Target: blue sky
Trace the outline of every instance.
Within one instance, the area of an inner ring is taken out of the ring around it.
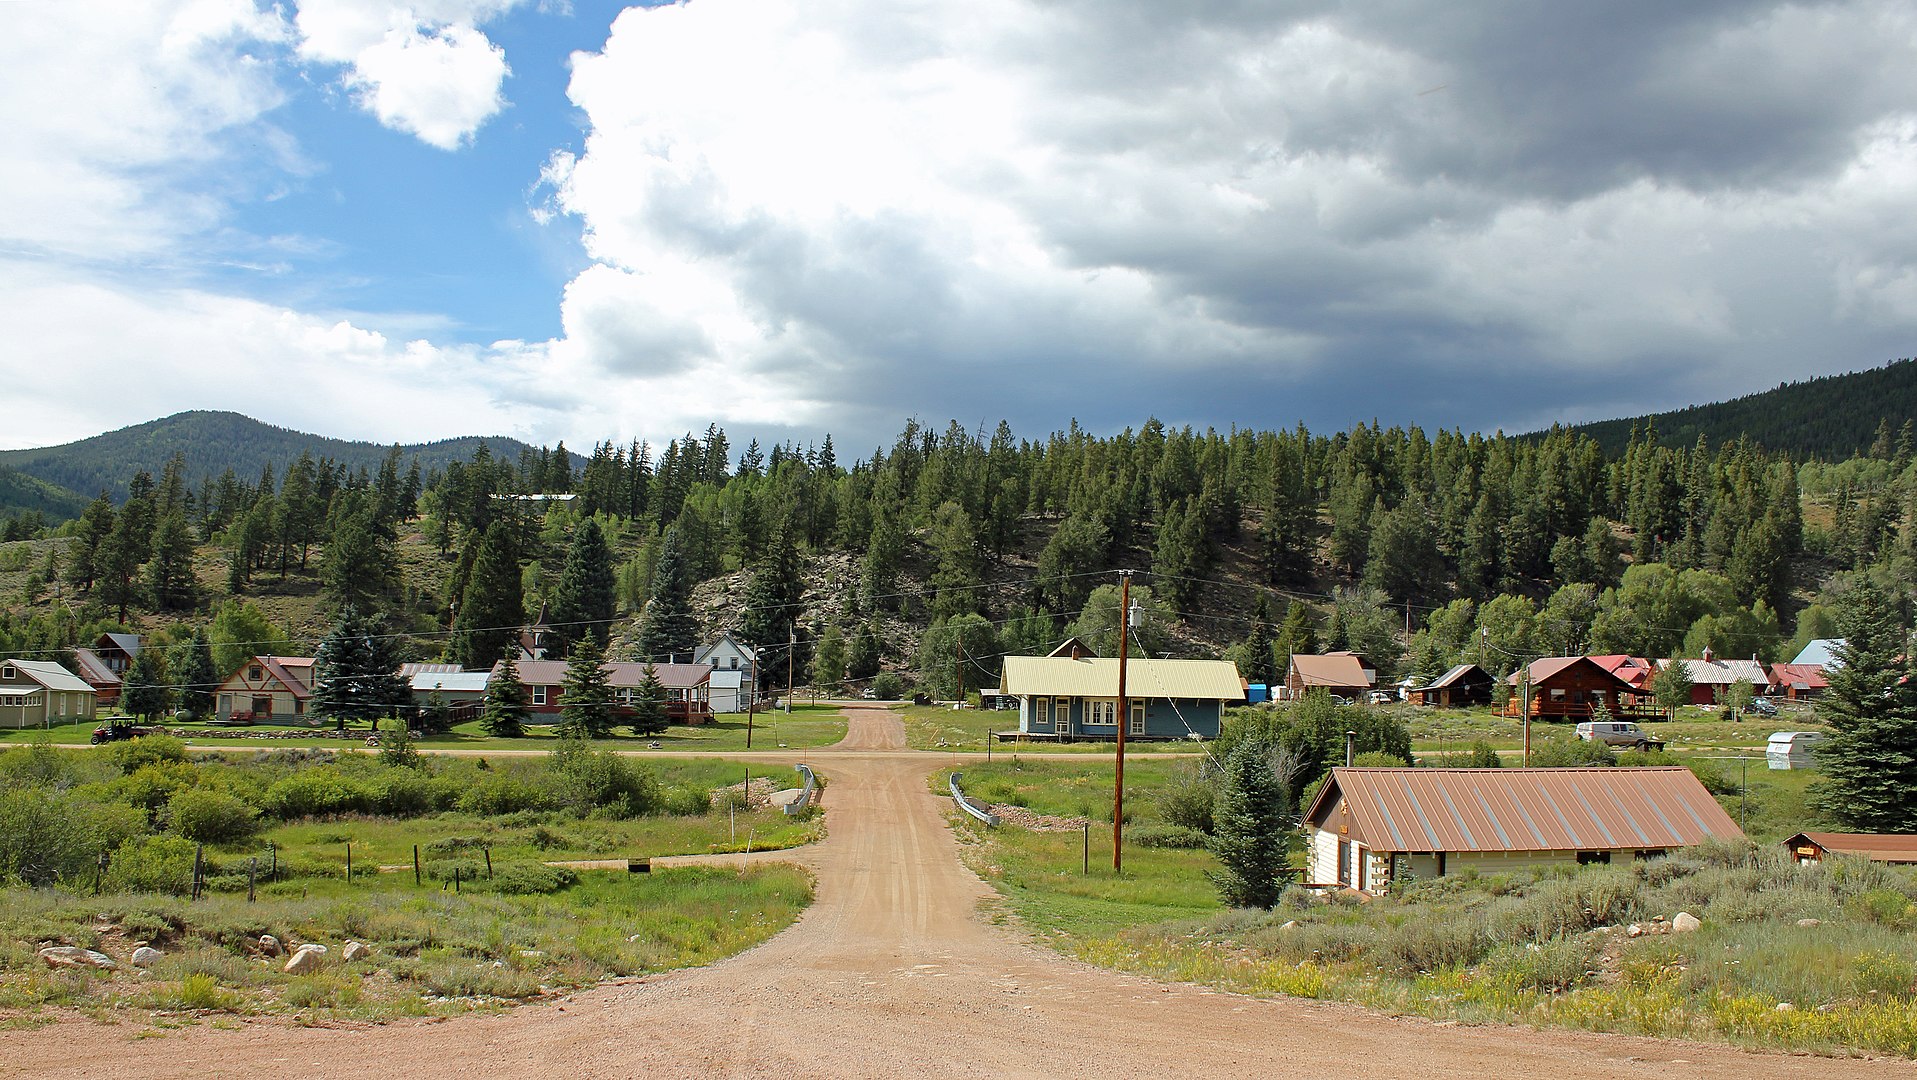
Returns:
[[[158,0],[142,4],[0,2],[0,374],[10,408],[0,447],[50,445],[191,408],[232,409],[281,426],[383,442],[498,433],[583,448],[602,438],[663,440],[717,421],[742,443],[833,436],[846,449],[887,443],[908,416],[1044,434],[1073,420],[1105,432],[1143,422],[1339,429],[1369,419],[1489,432],[1661,410],[1909,356],[1917,312],[1917,21],[1908,3],[1342,4],[1177,5],[1085,0],[701,0],[650,9],[574,0]]]

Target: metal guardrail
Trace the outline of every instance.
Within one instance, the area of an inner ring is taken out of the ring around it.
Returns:
[[[795,816],[804,812],[811,807],[817,791],[815,775],[807,765],[801,763],[795,767],[802,775],[804,779],[800,797],[784,807],[784,812],[789,816]]]
[[[979,808],[964,795],[960,787],[962,773],[955,772],[949,776],[948,785],[958,806],[971,816],[989,826],[996,826],[1000,824],[1000,817]]]

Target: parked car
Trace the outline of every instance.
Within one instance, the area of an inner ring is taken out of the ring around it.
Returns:
[[[158,729],[140,726],[121,720],[114,720],[95,728],[91,735],[90,742],[96,745],[116,741],[126,740],[158,733]]]
[[[1749,705],[1749,711],[1755,715],[1770,717],[1776,716],[1778,711],[1776,705],[1767,697],[1755,697]]]
[[[1577,724],[1576,737],[1581,740],[1602,742],[1609,746],[1626,746],[1642,750],[1663,749],[1664,741],[1653,738],[1634,722],[1622,721],[1587,721]]]

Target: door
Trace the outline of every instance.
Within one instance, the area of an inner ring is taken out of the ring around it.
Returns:
[[[1057,734],[1062,736],[1069,733],[1070,717],[1070,699],[1060,698],[1055,703],[1055,714],[1054,729]]]
[[[1130,712],[1128,728],[1128,736],[1143,736],[1145,732],[1145,703],[1142,699],[1130,702]]]

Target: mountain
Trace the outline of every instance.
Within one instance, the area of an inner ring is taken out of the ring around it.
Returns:
[[[67,518],[79,512],[60,502],[61,489],[82,507],[101,491],[123,500],[128,482],[138,470],[158,476],[175,452],[184,455],[188,483],[197,484],[203,477],[216,477],[229,467],[250,483],[270,464],[277,473],[302,452],[344,463],[348,468],[376,470],[391,448],[373,443],[328,438],[266,424],[237,413],[221,411],[189,411],[58,446],[0,451],[0,514],[34,508],[31,503],[13,501],[5,484],[9,470],[44,483],[38,497],[59,504],[59,513],[48,507],[48,517]],[[442,469],[451,462],[468,460],[482,442],[495,457],[514,459],[529,445],[511,438],[474,436],[401,446],[403,469],[416,459],[424,470]]]
[[[1671,412],[1572,426],[1598,442],[1609,456],[1622,453],[1633,429],[1653,423],[1663,445],[1692,445],[1701,434],[1716,446],[1746,435],[1766,449],[1800,458],[1841,459],[1869,451],[1881,423],[1887,420],[1893,435],[1910,418],[1917,415],[1917,359],[1900,359],[1876,369],[1781,384],[1773,389],[1727,401],[1694,406]]]
[[[52,522],[78,516],[88,501],[77,494],[15,469],[0,467],[0,517],[38,512]]]

